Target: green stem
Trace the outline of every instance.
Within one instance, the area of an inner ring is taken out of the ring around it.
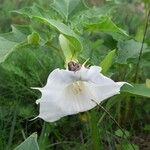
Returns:
[[[89,123],[91,132],[92,144],[92,150],[102,150],[102,146],[100,142],[100,135],[97,122],[98,122],[98,117],[97,119],[96,112],[95,111],[91,111],[89,115]]]
[[[130,97],[127,97],[126,101],[124,102],[126,103],[125,106],[125,110],[124,119],[124,123],[127,121],[130,114],[132,104],[131,101]]]
[[[117,120],[120,125],[121,123],[121,101],[119,101],[117,107],[116,111],[117,111],[118,116]]]
[[[149,9],[148,13],[145,26],[144,33],[142,41],[142,43],[139,55],[138,61],[136,66],[135,75],[134,82],[137,82],[139,69],[140,67],[140,63],[142,56],[143,48],[144,44],[147,31],[149,19],[150,14],[150,10]]]
[[[51,129],[51,127],[49,123],[44,122],[42,129],[42,130],[39,140],[39,145],[40,149],[44,150],[45,149],[46,149],[48,141],[49,134]]]
[[[8,143],[6,150],[9,150],[11,147],[13,137],[14,133],[15,125],[16,125],[17,111],[16,110],[18,109],[15,109],[15,111],[13,117],[12,123],[11,127],[10,132]]]
[[[26,140],[26,136],[23,129],[21,129],[21,132],[24,140]]]
[[[125,136],[128,142],[129,143],[130,143],[132,147],[133,149],[134,150],[135,150],[134,146],[129,142],[129,140],[126,134],[119,124],[118,123],[108,111],[102,106],[95,101],[96,100],[90,99],[99,106],[103,111],[107,113],[107,114],[118,127],[119,127],[123,134],[123,136]]]

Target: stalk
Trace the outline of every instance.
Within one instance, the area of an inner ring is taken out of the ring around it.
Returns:
[[[144,33],[142,41],[142,43],[139,55],[138,60],[136,67],[135,74],[134,82],[136,83],[138,78],[138,74],[140,66],[140,62],[142,57],[143,49],[144,44],[147,31],[148,25],[150,15],[150,11],[149,9],[148,14],[146,19],[145,30],[144,28]]]
[[[121,116],[121,101],[119,101],[117,107],[116,111],[117,111],[118,116],[117,120],[120,125],[122,123]]]
[[[130,143],[131,147],[132,145],[133,150],[135,150],[134,145],[133,147],[132,143],[129,142],[129,140],[126,134],[119,124],[113,117],[102,105],[98,104],[95,100],[91,99],[94,103],[95,103],[107,114],[118,127],[119,127],[123,134],[123,136],[125,136],[128,142],[129,143]]]
[[[95,111],[91,111],[89,115],[89,123],[91,132],[92,144],[92,150],[102,150],[102,145],[100,141],[101,139],[100,140],[100,135],[97,122],[98,122],[98,118],[96,116],[96,112]]]
[[[8,144],[6,148],[6,150],[9,150],[11,147],[12,142],[14,134],[14,133],[16,122],[17,115],[17,111],[16,110],[18,109],[15,109],[14,113],[11,127],[9,137]]]
[[[42,125],[42,130],[39,140],[39,145],[40,149],[44,149],[42,150],[46,149],[49,135],[51,127],[49,123],[44,122],[43,127]]]

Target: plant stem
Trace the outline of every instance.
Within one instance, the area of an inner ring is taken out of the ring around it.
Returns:
[[[124,120],[124,124],[128,119],[128,118],[131,114],[130,110],[131,111],[132,102],[131,104],[131,97],[127,97],[125,103],[125,109]]]
[[[21,132],[24,140],[26,140],[26,137],[23,129],[21,129]]]
[[[122,115],[121,110],[121,101],[119,101],[117,106],[116,111],[118,115],[118,116],[117,120],[120,125],[122,123],[121,116]]]
[[[147,31],[149,18],[150,14],[150,10],[149,9],[148,13],[145,26],[144,33],[142,41],[142,43],[139,55],[138,61],[136,66],[135,75],[134,82],[137,82],[139,69],[140,65],[140,63],[142,56],[143,48],[144,44]]]
[[[39,145],[40,149],[46,149],[48,140],[49,134],[51,127],[49,123],[44,122],[42,129],[42,130],[39,140]]]
[[[102,145],[100,143],[100,135],[97,123],[98,121],[97,117],[96,116],[96,112],[95,111],[91,111],[89,115],[89,122],[91,131],[92,145],[92,150],[102,150]]]
[[[6,150],[9,150],[11,147],[13,137],[14,133],[15,125],[16,125],[17,111],[16,110],[18,109],[15,109],[15,111],[13,117],[12,123],[11,127],[10,132],[8,143]]]
[[[98,104],[95,100],[91,99],[91,100],[99,106],[102,110],[106,112],[106,113],[118,127],[119,127],[123,134],[126,138],[127,140],[131,145],[133,149],[134,150],[135,150],[134,145],[133,147],[132,143],[130,143],[126,134],[119,124],[118,123],[113,117],[102,105]]]

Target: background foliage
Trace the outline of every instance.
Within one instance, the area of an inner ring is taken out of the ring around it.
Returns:
[[[141,149],[146,150],[150,149],[150,145],[149,141],[150,137],[149,132],[150,128],[149,121],[149,115],[150,105],[149,101],[150,95],[150,35],[149,18],[144,42],[142,42],[149,8],[149,0],[114,0],[110,1],[100,0],[44,0],[1,0],[0,9],[0,82],[0,149],[36,149],[62,149],[66,150],[103,149],[112,149],[124,150]],[[32,121],[30,120],[38,115],[38,107],[35,103],[36,99],[40,98],[41,93],[36,90],[33,90],[29,87],[41,87],[45,85],[48,76],[51,71],[56,68],[64,68],[65,62],[70,60],[72,55],[82,63],[88,60],[88,64],[93,65],[100,65],[103,69],[103,73],[116,81],[126,81],[134,85],[131,87],[126,85],[121,89],[121,94],[113,97],[101,103],[111,114],[117,121],[123,129],[127,136],[124,136],[122,132],[106,113],[98,107],[88,113],[65,117],[54,123],[45,123],[42,119],[37,119]],[[139,62],[139,56],[142,44],[143,43],[142,55]]]

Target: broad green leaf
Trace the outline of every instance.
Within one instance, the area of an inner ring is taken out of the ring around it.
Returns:
[[[83,25],[87,23],[89,20],[89,23],[93,22],[90,20],[97,20],[100,16],[105,15],[110,13],[110,8],[112,8],[112,6],[105,5],[100,7],[97,7],[89,8],[84,0],[80,0],[79,6],[78,4],[77,6],[72,12],[69,16],[68,22],[69,22],[74,29],[75,30],[82,34],[84,33]]]
[[[41,45],[25,44],[21,44],[20,46],[15,48],[14,50],[0,66],[0,98],[1,98],[0,105],[8,107],[12,105],[12,103],[19,103],[19,107],[17,111],[19,116],[23,117],[24,118],[32,118],[36,116],[36,111],[34,106],[35,104],[35,98],[33,97],[40,97],[40,93],[32,90],[31,91],[30,87],[42,86],[45,85],[48,76],[50,72],[56,68],[63,68],[64,66],[64,62],[63,60],[61,51],[59,51],[48,45],[44,45],[40,46]]]
[[[100,65],[102,68],[102,73],[104,73],[105,74],[109,69],[111,67],[113,58],[115,54],[115,50],[111,50],[113,51],[110,51],[102,61]]]
[[[141,45],[142,43],[134,41],[135,40],[130,40],[126,41],[119,41],[118,44],[118,62],[122,64],[126,63],[129,58],[134,58],[138,57],[141,49]],[[147,47],[145,43],[143,48],[144,50],[143,52],[147,51],[146,48]]]
[[[67,21],[69,16],[75,8],[79,5],[80,1],[81,0],[54,0],[53,4],[50,6],[53,8],[64,18],[65,18],[66,22]]]
[[[89,8],[81,13],[83,14],[83,15],[88,17],[89,18],[97,18],[98,19],[100,17],[109,15],[107,16],[109,16],[115,8],[115,5],[112,3],[108,3],[99,7],[95,7]]]
[[[12,26],[12,31],[8,33],[1,34],[0,36],[10,41],[19,43],[25,40],[27,36],[27,35],[31,34],[32,30],[32,28],[30,26],[26,25],[12,25],[11,28]]]
[[[64,63],[62,59],[62,55],[61,51],[58,51],[53,48],[49,46],[45,45],[39,46],[41,45],[28,44],[24,44],[17,47],[15,48],[13,52],[8,56],[6,60],[2,65],[5,69],[16,74],[18,76],[25,80],[28,85],[31,86],[32,86],[37,83],[42,85],[42,81],[44,81],[46,80],[49,73],[51,71],[55,68],[59,66],[61,66],[62,67]],[[13,66],[12,64],[13,61]]]
[[[76,49],[77,51],[81,51],[82,49],[82,45],[81,43],[80,38],[77,34],[76,35],[74,31],[69,28],[69,27],[62,23],[56,20],[52,19],[48,19],[41,17],[35,17],[33,18],[41,22],[42,23],[46,24],[47,25],[56,29],[57,31],[65,36],[66,36],[66,38],[70,40],[70,43],[71,41],[73,45],[76,45]]]
[[[80,37],[76,34],[75,33],[74,31],[69,28],[70,27],[61,22],[54,19],[50,19],[54,17],[49,17],[45,14],[47,14],[43,9],[36,5],[35,5],[28,10],[28,8],[26,9],[22,9],[17,11],[13,11],[13,12],[20,13],[20,14],[28,16],[30,18],[40,22],[43,24],[47,25],[51,28],[54,28],[55,29],[60,33],[66,36],[68,37],[66,38],[71,38],[72,41],[75,42],[76,46],[79,52],[82,48],[82,46],[80,41]]]
[[[93,65],[100,65],[100,61],[102,61],[107,54],[107,53],[109,50],[109,48],[103,44],[104,41],[100,39],[96,40],[97,41],[92,41],[88,39],[84,39],[83,44],[84,47],[82,53],[81,51],[80,57],[81,57],[85,60],[89,59],[89,62]]]
[[[0,37],[0,62],[3,62],[9,54],[13,51],[13,47],[18,44],[16,42],[12,42],[2,37]]]
[[[3,69],[7,70],[10,74],[12,73],[21,77],[22,79],[26,79],[26,76],[23,71],[21,70],[22,69],[17,67],[18,66],[11,63],[7,63],[7,61],[4,62],[4,63],[1,64],[2,67],[3,67]],[[3,83],[3,82],[1,81]],[[15,51],[15,50],[14,50]],[[10,73],[11,72],[11,73]]]
[[[85,23],[84,25],[84,29],[88,31],[93,31],[102,32],[106,33],[110,35],[115,39],[118,40],[123,39],[127,39],[129,38],[127,33],[116,25],[113,22],[108,16],[102,16],[95,22],[94,20],[93,22],[89,21],[89,23]]]
[[[44,24],[48,25],[48,26],[56,28],[59,32],[65,35],[74,37],[78,39],[79,38],[75,33],[75,32],[68,27],[68,26],[61,22],[53,19],[47,19],[43,17],[36,16],[32,17],[36,20],[37,20]]]
[[[15,13],[27,16],[31,18],[32,18],[32,16],[48,17],[49,17],[49,14],[50,12],[46,10],[44,10],[39,6],[36,4],[34,4],[34,5],[30,7],[26,7],[18,10],[14,10],[10,12]]]
[[[4,34],[1,34],[0,37],[0,62],[3,62],[10,53],[14,50],[17,45],[18,47],[18,44],[25,41],[27,36],[31,31],[31,29],[27,26],[12,26],[12,32]]]
[[[38,134],[34,133],[33,134],[29,136],[26,140],[17,147],[13,150],[39,150],[39,147],[37,141],[37,135]]]
[[[135,95],[143,96],[146,97],[150,97],[150,88],[149,88],[144,84],[131,84],[134,86],[126,85],[128,84],[124,85],[121,89],[121,92],[129,93]]]

